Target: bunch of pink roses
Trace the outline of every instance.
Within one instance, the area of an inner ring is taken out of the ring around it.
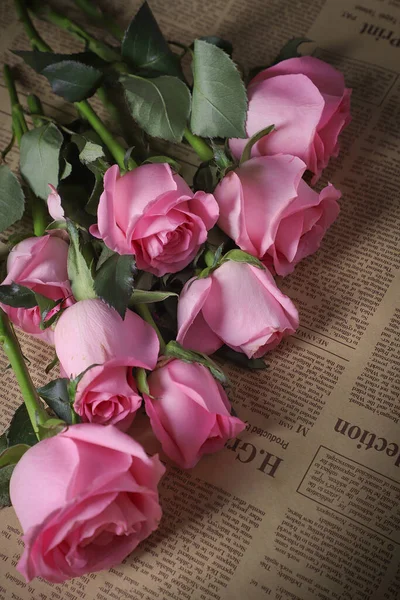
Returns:
[[[128,432],[138,411],[144,409],[165,456],[182,468],[193,468],[203,455],[219,451],[246,426],[233,412],[225,389],[225,375],[209,355],[227,348],[261,367],[260,358],[298,328],[298,313],[292,301],[280,291],[274,276],[291,274],[297,263],[317,250],[327,229],[338,216],[340,192],[330,183],[317,192],[303,178],[308,170],[314,185],[330,158],[338,153],[338,136],[349,120],[349,92],[340,73],[314,57],[294,57],[261,71],[248,85],[248,109],[239,83],[238,111],[228,122],[244,121],[232,130],[220,123],[215,130],[202,130],[204,118],[214,123],[211,105],[202,106],[196,91],[203,82],[194,80],[190,130],[184,113],[182,134],[203,159],[192,186],[178,173],[179,165],[168,157],[131,155],[111,136],[84,98],[75,98],[59,82],[57,92],[75,103],[94,131],[57,128],[54,123],[42,123],[20,135],[22,173],[30,188],[35,232],[12,247],[7,258],[7,273],[0,287],[0,338],[21,386],[31,424],[33,444],[10,445],[6,436],[0,467],[11,469],[10,496],[24,531],[25,550],[17,567],[28,581],[37,576],[56,582],[117,564],[157,527],[161,517],[157,486],[165,469],[157,456],[150,458]],[[54,345],[60,376],[35,391],[8,318],[18,329]],[[207,52],[231,74],[233,89],[239,76],[231,59],[217,46],[203,40],[195,45],[195,61],[207,64]],[[49,170],[40,176],[23,156],[34,162],[39,129],[41,143],[58,148],[56,178],[49,155]],[[145,3],[129,27],[120,50],[128,65],[135,47],[127,42],[144,18],[154,27],[155,20]],[[146,134],[170,139],[160,124],[163,136],[134,107],[131,112]],[[178,69],[176,58],[165,45],[163,59],[170,69]],[[124,78],[128,104],[141,92]],[[10,190],[20,185],[10,172],[0,171]],[[21,113],[14,109],[13,132],[21,131]],[[66,175],[58,170],[61,156],[70,165]],[[228,146],[208,143],[210,137],[226,138]],[[11,75],[7,70],[11,100],[17,98]],[[225,100],[216,98],[219,115],[227,111]],[[20,435],[13,420],[10,427],[14,441]],[[168,77],[186,88],[179,73]],[[100,45],[105,61],[111,48]],[[169,123],[175,136],[180,123]]]

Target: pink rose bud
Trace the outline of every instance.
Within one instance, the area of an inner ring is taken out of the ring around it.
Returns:
[[[157,486],[165,470],[157,456],[148,457],[141,446],[131,438],[112,426],[104,427],[97,425],[80,424],[71,427],[54,437],[41,441],[26,452],[15,468],[10,483],[10,494],[12,503],[24,533],[25,548],[16,569],[29,581],[38,576],[55,583],[117,565],[157,528],[161,517]]]
[[[197,363],[188,363],[174,359],[156,370],[147,378],[151,396],[144,395],[146,411],[149,417],[154,433],[159,440],[166,455],[183,468],[192,468],[200,459],[202,455],[212,453],[222,449],[228,439],[234,437],[245,428],[245,424],[239,419],[230,415],[231,408],[228,398],[221,385],[213,377],[207,368]]]
[[[7,264],[7,275],[1,285],[8,285],[16,283],[55,301],[64,298],[68,298],[63,306],[74,303],[67,271],[68,244],[64,240],[46,235],[44,236],[25,239],[14,247],[9,254]],[[38,306],[29,309],[21,308],[15,308],[2,304],[0,305],[15,325],[27,333],[32,334],[52,344],[55,336],[50,328],[44,331],[40,330],[40,310]]]
[[[291,154],[300,158],[306,163],[308,169],[315,174],[313,184],[318,179],[322,171],[327,165],[331,156],[337,156],[339,152],[338,138],[342,130],[350,121],[350,100],[351,90],[346,88],[343,75],[330,65],[316,58],[307,56],[283,61],[259,73],[250,83],[248,89],[249,103],[246,126],[247,135],[251,137],[261,130],[273,124],[276,130],[263,138],[252,147],[252,156],[276,155],[280,153]],[[229,142],[231,150],[236,158],[240,157],[248,140],[233,139]]]
[[[82,300],[66,310],[60,318],[55,329],[55,346],[63,372],[68,378],[73,378],[88,369],[78,384],[75,398],[74,409],[81,417],[83,421],[104,424],[115,424],[122,430],[126,430],[131,424],[141,402],[132,373],[132,366],[141,367],[152,370],[158,361],[159,341],[153,328],[137,315],[128,310],[124,321],[116,311],[99,299]]]
[[[294,333],[299,323],[297,310],[292,301],[279,290],[270,272],[244,263],[229,261],[224,263],[206,278],[189,280],[182,290],[178,304],[178,330],[177,341],[189,349],[210,354],[214,352],[224,344],[236,351],[245,353],[249,358],[258,358],[279,344],[283,337]]]
[[[117,164],[109,168],[104,177],[104,191],[101,196],[98,211],[98,225],[94,225],[89,229],[93,236],[103,239],[109,248],[121,254],[130,254],[135,255],[138,268],[148,271],[158,276],[179,271],[188,265],[195,256],[200,246],[207,238],[207,231],[215,225],[218,217],[218,206],[213,195],[201,191],[193,193],[181,176],[173,174],[168,164],[146,164],[131,171],[120,177]]]
[[[251,159],[234,171],[229,172],[218,185],[214,193],[220,207],[220,217],[218,224],[238,245],[241,249],[259,258],[268,266],[272,266],[278,275],[286,275],[292,272],[299,261],[315,252],[319,247],[326,231],[335,220],[339,212],[338,200],[342,195],[331,183],[319,193],[312,190],[302,178],[306,165],[299,158],[284,154],[272,157],[262,157]]]

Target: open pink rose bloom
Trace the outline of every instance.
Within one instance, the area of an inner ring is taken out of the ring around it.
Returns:
[[[25,453],[13,472],[10,488],[12,502],[24,532],[25,548],[17,568],[29,582],[37,575],[56,583],[91,572],[108,568],[119,563],[144,539],[157,527],[161,517],[161,510],[158,499],[157,485],[165,470],[157,457],[149,458],[138,443],[112,426],[104,427],[92,424],[81,424],[72,427],[56,436],[42,441]]]

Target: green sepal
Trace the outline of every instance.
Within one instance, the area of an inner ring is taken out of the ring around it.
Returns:
[[[67,387],[68,395],[70,404],[71,404],[72,409],[74,404],[77,388],[80,382],[86,373],[91,369],[95,367],[100,365],[96,363],[91,365],[73,379],[68,380]],[[73,411],[73,415],[79,419],[78,415]]]
[[[219,366],[208,356],[206,354],[185,349],[177,341],[170,341],[166,346],[164,354],[165,357],[174,358],[190,363],[197,363],[202,365],[209,369],[214,378],[224,386],[228,385],[228,380],[226,376]]]
[[[0,469],[10,465],[16,465],[20,459],[31,446],[24,444],[18,444],[5,448],[0,454]]]
[[[219,264],[223,264],[224,262],[231,261],[249,264],[262,270],[265,270],[266,268],[260,260],[250,254],[238,249],[234,249],[225,254],[221,260]]]
[[[283,47],[280,51],[273,64],[275,64],[288,59],[300,57],[302,55],[298,52],[298,48],[301,44],[314,41],[305,37],[299,37],[297,38],[293,38],[288,41]]]
[[[97,297],[94,288],[94,281],[90,270],[81,250],[81,246],[79,232],[77,228],[73,222],[67,219],[67,229],[70,239],[70,244],[68,254],[67,268],[73,294],[76,300],[92,299]]]
[[[142,164],[166,163],[170,165],[176,173],[180,173],[182,166],[174,159],[170,157],[161,155],[159,156],[152,156],[147,158]]]
[[[129,301],[129,306],[133,306],[139,304],[147,304],[161,302],[171,297],[178,297],[178,294],[173,292],[163,291],[151,291],[141,290],[135,289]]]
[[[240,160],[239,164],[242,165],[243,163],[251,158],[251,152],[252,148],[257,142],[270,133],[275,129],[275,125],[271,125],[263,129],[258,132],[251,137],[246,144],[243,150]]]
[[[43,424],[39,424],[38,427],[39,435],[41,440],[56,436],[67,428],[67,423],[61,419],[55,418],[50,418]]]
[[[7,440],[8,446],[13,446],[18,444],[22,444],[32,446],[39,442],[31,423],[25,404],[23,404],[18,407],[13,416],[9,427],[7,431]]]
[[[10,481],[15,465],[9,465],[0,469],[0,508],[5,507],[11,506],[11,501],[10,497],[9,488]]]
[[[140,367],[139,367],[135,369],[135,379],[138,391],[142,394],[144,394],[151,397],[151,396],[147,380],[147,374],[145,369]]]
[[[0,165],[0,233],[22,218],[24,212],[25,202],[24,194],[21,185],[16,177],[6,165]]]

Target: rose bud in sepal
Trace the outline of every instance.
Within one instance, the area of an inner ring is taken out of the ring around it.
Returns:
[[[68,244],[64,240],[49,235],[45,235],[40,237],[28,238],[22,241],[13,248],[9,254],[7,262],[7,276],[1,284],[7,286],[15,283],[45,297],[54,302],[64,299],[63,306],[71,305],[74,301],[67,271]],[[40,307],[36,305],[26,308],[9,306],[5,304],[0,305],[14,324],[25,332],[36,336],[52,344],[55,336],[50,328],[43,331],[40,326],[42,319]]]
[[[338,216],[339,210],[338,200],[342,195],[331,183],[318,193],[311,189],[302,178],[306,167],[305,163],[297,157],[282,154],[278,156],[254,158],[245,162],[237,169],[228,173],[217,186],[214,193],[220,208],[220,217],[218,223],[222,230],[234,240],[241,249],[257,257],[278,274],[284,276],[292,272],[299,261],[315,252],[319,247],[326,232]]]
[[[129,427],[141,402],[132,373],[132,367],[140,367],[151,370],[156,366],[159,349],[159,341],[153,328],[137,315],[128,309],[124,321],[117,311],[98,299],[82,300],[75,304],[71,312],[68,308],[60,318],[55,329],[55,345],[63,374],[70,378],[79,377],[74,398],[74,408],[83,420],[103,424],[114,424],[124,430]]]
[[[350,100],[351,90],[345,87],[343,74],[325,62],[311,56],[305,56],[282,61],[273,66],[262,71],[249,83],[248,90],[249,103],[246,126],[247,135],[251,137],[269,125],[274,124],[276,128],[272,134],[261,138],[252,148],[251,157],[284,154],[291,154],[303,160],[314,175],[313,184],[318,179],[322,171],[327,165],[331,156],[337,156],[339,152],[338,136],[350,121]],[[239,159],[248,140],[231,139],[230,148],[235,157]]]
[[[259,266],[229,259],[229,256],[250,260],[243,252],[233,251],[237,254],[228,253],[222,260],[222,264],[203,278],[193,278],[187,282],[180,295],[178,303],[178,328],[177,341],[186,348],[211,354],[225,344],[234,350],[246,354],[248,358],[259,358],[279,344],[282,338],[295,332],[299,323],[298,312],[292,301],[279,290],[270,272],[255,259],[252,261]]]
[[[56,436],[40,442],[26,452],[15,467],[10,484],[11,500],[24,533],[25,548],[16,569],[30,582],[34,577],[41,577],[51,582],[60,583],[69,579],[117,565],[157,528],[161,517],[157,486],[165,470],[157,456],[149,458],[139,444],[113,426],[103,427],[93,424],[81,424],[70,427]]]
[[[176,358],[164,362],[148,376],[147,382],[149,393],[144,395],[145,406],[154,433],[160,442],[166,455],[183,468],[193,468],[203,455],[215,452],[223,448],[227,440],[235,436],[245,428],[245,424],[239,419],[231,415],[231,407],[227,396],[221,384],[216,381],[207,367],[195,362],[190,363]]]

